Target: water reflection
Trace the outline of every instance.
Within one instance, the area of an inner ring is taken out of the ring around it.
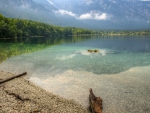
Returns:
[[[150,38],[147,36],[107,36],[103,37],[95,37],[90,40],[86,40],[86,41],[74,44],[68,44],[74,46],[79,46],[92,47],[96,48],[111,49],[120,51],[135,52],[144,52],[149,53],[150,51]]]
[[[20,55],[20,54],[32,52],[43,49],[52,45],[56,45],[61,44],[64,46],[68,46],[89,47],[89,49],[92,48],[98,48],[111,49],[116,50],[116,54],[118,49],[118,51],[137,52],[144,52],[149,53],[150,51],[150,38],[147,36],[106,36],[94,36],[96,37],[89,36],[79,37],[75,36],[73,37],[40,37],[24,38],[10,39],[6,39],[0,40],[0,63],[5,60],[12,56],[16,55]]]
[[[31,38],[24,38],[8,39],[1,39],[0,42],[0,63],[5,60],[12,56],[24,54],[22,53],[28,53],[43,49],[52,45],[54,45],[66,43],[66,44],[69,43],[74,43],[84,40],[92,38],[93,37],[31,37],[33,38],[29,37]]]
[[[0,39],[0,43],[17,43],[32,44],[43,44],[52,45],[66,43],[74,43],[89,39],[95,38],[96,37],[88,36],[75,36],[71,37],[72,36],[68,37],[37,37],[23,38],[8,39]]]

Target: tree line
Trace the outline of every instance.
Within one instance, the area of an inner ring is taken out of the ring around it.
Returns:
[[[93,31],[91,30],[81,28],[69,27],[65,27],[55,26],[39,22],[28,20],[21,19],[7,18],[0,14],[0,38],[8,38],[23,37],[40,36],[65,36],[74,35],[89,34],[93,34]]]
[[[150,30],[146,29],[147,30],[107,30],[95,31],[95,34],[100,35],[104,36],[103,35],[105,36],[108,35],[118,35],[122,36],[126,35],[124,36],[130,35],[128,36],[137,35],[150,35]]]
[[[0,38],[6,38],[31,37],[41,37],[62,36],[66,36],[81,35],[79,36],[86,35],[98,35],[102,36],[109,35],[150,35],[150,30],[94,30],[90,30],[81,28],[69,27],[63,27],[51,25],[44,23],[29,20],[19,19],[11,18],[7,18],[0,14]]]

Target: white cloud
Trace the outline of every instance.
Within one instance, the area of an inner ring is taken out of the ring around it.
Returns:
[[[93,18],[91,14],[92,13],[85,13],[87,14],[83,14],[78,18],[81,19],[92,19]]]
[[[67,15],[71,16],[76,17],[76,13],[75,15],[73,12],[65,10],[58,10],[53,12],[63,15]]]
[[[94,11],[91,11],[91,12],[83,14],[79,16],[79,19],[87,19],[100,20],[106,20],[110,18],[110,16],[108,14],[99,12],[97,11],[98,12]]]
[[[111,15],[106,14],[108,13],[103,13],[99,11],[94,11],[96,10],[90,11],[90,12],[79,15],[76,14],[70,11],[64,10],[56,10],[58,11],[53,11],[57,14],[64,15],[68,15],[76,18],[77,19],[84,20],[88,19],[95,20],[106,20],[110,19]]]
[[[106,20],[107,18],[107,14],[105,13],[101,13],[103,14],[95,14],[95,19],[98,20]]]

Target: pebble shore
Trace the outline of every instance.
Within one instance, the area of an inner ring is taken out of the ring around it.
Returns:
[[[67,100],[51,93],[46,91],[35,85],[23,77],[22,77],[11,80],[5,83],[0,84],[0,113],[87,113],[89,112],[80,105],[76,103],[72,100]],[[9,77],[15,76],[14,75],[14,74],[7,72],[0,71],[0,80],[3,80]]]

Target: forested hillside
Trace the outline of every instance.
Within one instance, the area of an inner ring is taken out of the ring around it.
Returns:
[[[85,29],[72,27],[63,27],[55,26],[39,22],[29,20],[17,19],[11,18],[7,18],[0,14],[0,38],[10,38],[23,37],[40,36],[66,36],[73,35],[88,34],[92,34],[93,32],[93,31]]]

